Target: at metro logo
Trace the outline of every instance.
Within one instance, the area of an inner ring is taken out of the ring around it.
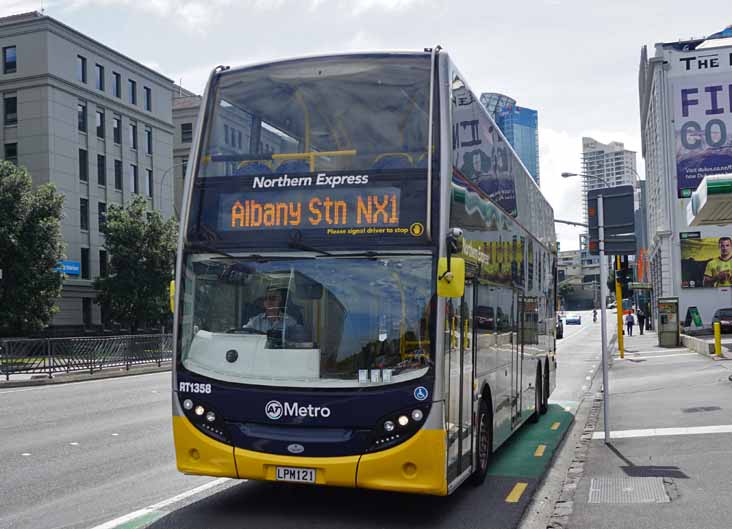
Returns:
[[[298,402],[287,402],[281,403],[275,400],[271,400],[265,406],[265,413],[271,420],[278,420],[282,417],[297,417],[326,418],[331,415],[331,410],[327,407],[321,407],[310,405],[304,406],[300,406]]]

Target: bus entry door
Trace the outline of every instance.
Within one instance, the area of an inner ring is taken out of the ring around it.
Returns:
[[[446,367],[449,374],[448,387],[447,425],[448,429],[448,483],[471,468],[473,444],[473,408],[474,392],[473,384],[474,378],[473,363],[474,351],[473,320],[474,290],[472,282],[466,282],[465,291],[463,298],[451,298],[446,301],[446,327],[445,331]]]

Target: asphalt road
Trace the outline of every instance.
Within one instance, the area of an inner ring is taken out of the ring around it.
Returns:
[[[495,475],[478,489],[466,485],[449,498],[420,497],[364,491],[287,486],[179,475],[175,467],[170,423],[170,373],[162,373],[51,386],[0,390],[0,458],[2,473],[0,488],[0,529],[28,529],[122,527],[140,527],[141,521],[159,519],[152,528],[217,528],[362,527],[515,527],[530,496],[522,498],[520,504],[506,505],[505,498],[514,482]],[[551,399],[573,411],[589,385],[587,378],[599,362],[599,322],[593,326],[590,313],[584,313],[582,326],[565,326],[565,338],[559,341],[557,387]],[[214,487],[177,500],[175,496],[209,483]],[[526,495],[538,484],[532,481]],[[121,518],[133,512],[132,521]]]

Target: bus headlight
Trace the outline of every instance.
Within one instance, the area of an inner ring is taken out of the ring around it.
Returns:
[[[183,402],[183,408],[186,410],[191,410],[193,407],[193,401],[190,399],[185,399]]]
[[[400,426],[405,427],[409,423],[409,419],[406,415],[402,415],[398,417],[398,422]]]
[[[199,405],[195,407],[194,412],[196,415],[201,416],[204,414],[205,410],[203,406]]]
[[[389,420],[388,420],[384,422],[383,427],[386,432],[391,432],[395,429],[395,425],[393,421]]]
[[[422,410],[418,409],[414,409],[411,413],[411,416],[414,421],[418,422],[422,420],[423,418],[423,414]]]
[[[212,411],[208,411],[206,414],[206,420],[209,422],[213,422],[216,420],[216,416],[214,412]]]

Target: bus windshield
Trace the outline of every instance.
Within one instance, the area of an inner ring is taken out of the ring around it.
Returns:
[[[432,259],[429,255],[370,257],[268,257],[256,256],[239,258],[208,254],[189,254],[185,263],[184,301],[182,307],[182,364],[188,370],[217,380],[255,385],[299,387],[355,387],[391,384],[421,377],[429,372],[432,361],[430,331],[432,327]]]
[[[281,62],[222,74],[217,87],[212,122],[203,146],[204,157],[198,172],[199,178],[235,175],[257,175],[400,168],[427,167],[430,67],[429,54],[397,55],[392,54],[330,57]]]

